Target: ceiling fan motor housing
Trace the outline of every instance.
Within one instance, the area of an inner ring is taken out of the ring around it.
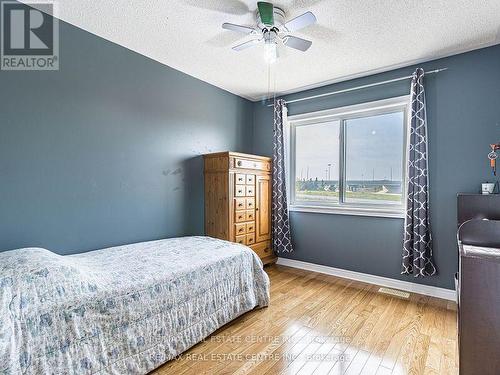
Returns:
[[[277,43],[278,31],[278,29],[273,27],[272,29],[265,29],[263,32],[263,36],[265,44],[276,43]]]

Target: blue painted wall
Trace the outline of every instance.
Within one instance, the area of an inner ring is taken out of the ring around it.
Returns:
[[[52,72],[0,72],[0,251],[27,246],[41,246],[62,254],[79,252],[114,245],[174,236],[203,233],[203,170],[200,154],[225,150],[250,152],[252,144],[252,103],[65,23],[60,22],[60,70]]]
[[[418,65],[427,70],[446,67],[450,70],[426,78],[427,107],[428,111],[431,219],[434,239],[434,253],[439,275],[423,279],[415,279],[411,276],[400,275],[400,267],[403,219],[396,219],[292,212],[291,216],[292,234],[296,252],[284,256],[294,259],[387,277],[453,289],[453,275],[456,271],[458,261],[456,245],[456,193],[461,192],[477,192],[482,181],[492,180],[486,157],[489,143],[500,141],[500,45],[488,48]],[[288,105],[291,115],[409,94],[409,82],[399,82],[392,84],[327,98]],[[261,103],[254,103],[254,152],[265,155],[272,154],[272,111]],[[411,74],[417,66],[413,66],[286,96],[291,99],[398,77]]]
[[[74,253],[114,245],[166,237],[203,233],[203,181],[201,153],[230,150],[270,155],[272,151],[272,111],[260,103],[251,103],[65,23],[61,21],[61,69],[54,72],[0,72],[0,251],[26,246],[42,246],[62,254]],[[439,276],[420,280],[400,275],[400,260],[403,220],[395,219],[304,213],[292,213],[291,218],[295,251],[291,258],[372,274],[449,288],[453,288],[453,275],[457,267],[455,237],[456,209],[455,196],[457,192],[475,192],[481,181],[491,180],[486,159],[489,142],[500,140],[500,45],[420,65],[428,70],[445,66],[449,71],[426,78],[430,145],[431,213],[435,243],[435,256]],[[323,99],[290,105],[290,115],[408,94],[408,81]],[[412,73],[415,67],[410,67],[288,96],[286,99],[393,78]]]

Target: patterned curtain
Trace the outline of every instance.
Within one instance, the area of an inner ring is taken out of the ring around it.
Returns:
[[[407,187],[405,227],[402,261],[402,274],[412,274],[416,277],[436,275],[436,269],[433,260],[431,231],[429,217],[428,176],[427,129],[425,94],[423,82],[424,76],[424,70],[420,68],[414,72],[411,84],[411,108],[408,153],[408,183]]]
[[[285,121],[284,117],[286,112],[285,101],[280,99],[274,101],[273,149],[272,182],[272,245],[275,253],[293,252],[292,246],[287,199],[285,165],[285,154],[284,133]]]

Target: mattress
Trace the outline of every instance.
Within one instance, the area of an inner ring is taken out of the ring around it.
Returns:
[[[258,306],[263,307],[269,304],[269,280],[260,260],[248,247],[208,237],[182,237],[109,248],[76,255],[61,256],[41,248],[25,248],[0,253],[0,374],[144,374],[154,369],[202,340],[223,325]]]

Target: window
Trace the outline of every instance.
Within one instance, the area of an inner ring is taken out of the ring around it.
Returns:
[[[378,216],[402,217],[404,208],[406,131],[408,96],[324,111],[293,116],[289,116],[290,132],[290,180],[291,210],[328,212]]]
[[[319,202],[324,204],[335,203],[339,203],[339,197],[338,190],[339,186],[337,178],[331,178],[339,175],[339,145],[340,121],[331,121],[329,122],[311,124],[297,127],[295,131],[296,162],[295,199],[302,202]]]

